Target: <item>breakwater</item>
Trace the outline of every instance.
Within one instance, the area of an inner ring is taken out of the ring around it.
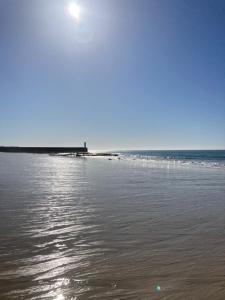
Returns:
[[[23,153],[36,153],[40,154],[57,153],[81,153],[79,154],[85,153],[83,154],[88,153],[88,148],[86,147],[14,147],[0,146],[0,152]]]

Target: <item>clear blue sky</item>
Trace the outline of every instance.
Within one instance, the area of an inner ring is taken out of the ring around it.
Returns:
[[[79,22],[70,15],[68,8],[70,0],[0,0],[0,145],[72,146],[80,145],[86,139],[90,149],[225,149],[225,0],[84,0],[76,1],[81,7]]]

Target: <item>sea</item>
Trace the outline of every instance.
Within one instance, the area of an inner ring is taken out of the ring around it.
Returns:
[[[144,162],[150,162],[152,166],[152,163],[157,164],[158,166],[162,165],[164,168],[165,164],[167,165],[176,164],[176,166],[188,165],[191,166],[199,166],[211,168],[221,168],[225,169],[225,151],[223,150],[182,150],[153,150],[155,151],[143,150],[135,151],[118,151],[120,157],[129,160],[138,160]]]
[[[87,157],[53,156],[42,154],[0,153],[0,300],[22,299],[77,300],[159,300],[225,300],[225,151],[220,151],[115,151],[119,156],[107,157]]]

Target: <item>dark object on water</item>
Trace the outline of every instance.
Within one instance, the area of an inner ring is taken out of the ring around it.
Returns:
[[[91,156],[107,156],[111,157],[114,156],[118,156],[118,154],[110,153],[96,153]]]

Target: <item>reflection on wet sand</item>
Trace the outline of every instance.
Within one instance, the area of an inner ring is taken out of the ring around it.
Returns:
[[[3,154],[0,160],[0,188],[1,192],[0,215],[0,299],[46,299],[61,300],[74,299],[78,300],[95,299],[205,299],[225,299],[224,281],[224,249],[225,245],[224,230],[224,170],[213,170],[165,168],[147,168],[122,161],[79,159],[33,155]]]

